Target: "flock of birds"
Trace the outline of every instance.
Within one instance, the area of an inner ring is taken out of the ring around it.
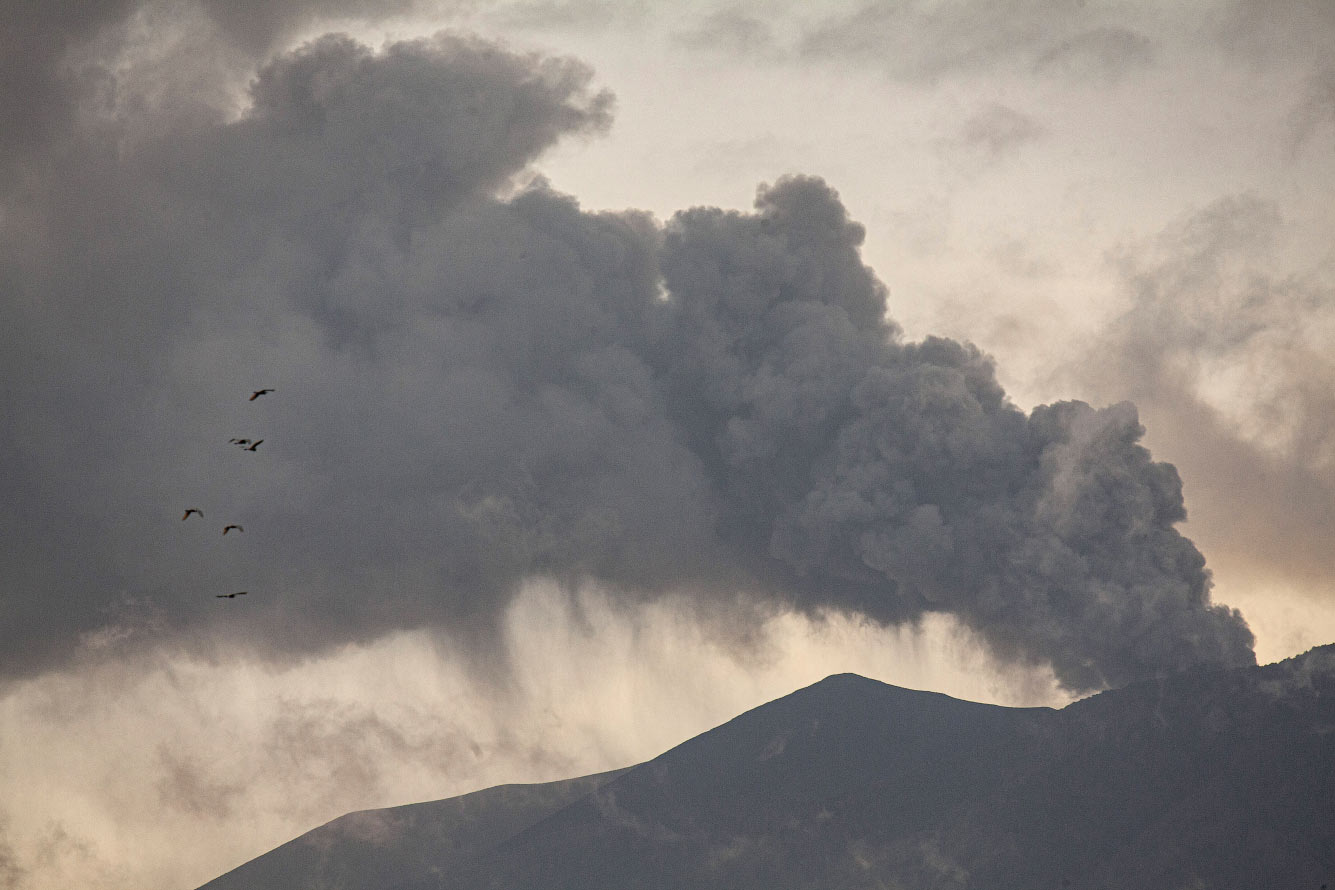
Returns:
[[[263,439],[231,438],[228,443],[236,445],[245,451],[256,452]],[[247,401],[253,402],[260,397],[276,391],[272,388],[264,388],[252,392]],[[192,507],[186,509],[182,517],[182,521],[188,520],[192,514],[204,519],[204,513],[200,509]],[[244,529],[240,524],[230,523],[224,526],[222,533],[225,537],[231,530],[244,534]],[[226,598],[230,599],[248,595],[248,591],[238,591],[231,593],[216,594],[215,598]]]

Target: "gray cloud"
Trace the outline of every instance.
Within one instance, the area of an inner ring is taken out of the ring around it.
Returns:
[[[1222,6],[1221,13],[1212,20],[1212,33],[1222,47],[1235,57],[1253,62],[1294,64],[1326,63],[1335,37],[1335,8],[1322,0],[1235,0]]]
[[[690,401],[680,408],[707,430],[692,447],[728,497],[722,525],[735,547],[763,549],[783,566],[758,569],[789,588],[799,606],[848,608],[885,622],[908,620],[928,610],[952,611],[1008,656],[1040,652],[1073,689],[1120,682],[1141,671],[1132,664],[1197,659],[1183,639],[1209,640],[1207,660],[1230,660],[1250,646],[1250,635],[1235,613],[1209,607],[1202,557],[1171,526],[1184,516],[1177,474],[1136,445],[1141,429],[1129,404],[1098,411],[1076,402],[1040,408],[1027,418],[1006,401],[988,360],[971,347],[940,339],[901,345],[879,314],[885,292],[855,256],[862,236],[824,185],[814,180],[791,180],[761,195],[758,219],[702,210],[682,214],[669,228],[663,271],[687,323],[672,376],[688,378]]]
[[[7,841],[8,824],[6,819],[0,816],[0,889],[9,890],[20,887],[27,870],[21,866],[11,844]]]
[[[271,50],[300,27],[333,17],[376,19],[410,11],[425,5],[421,0],[200,0],[201,5],[231,41],[257,56]],[[466,0],[432,0],[433,6],[443,14],[472,5]]]
[[[1335,282],[1320,268],[1299,272],[1277,270],[1274,258],[1284,223],[1278,206],[1251,196],[1225,197],[1165,229],[1157,238],[1127,248],[1117,257],[1132,304],[1112,326],[1076,372],[1089,392],[1122,392],[1136,399],[1151,419],[1156,441],[1181,456],[1198,509],[1193,523],[1231,558],[1302,585],[1326,583],[1335,571],[1335,556],[1328,545],[1335,528],[1335,369],[1327,350],[1335,324]]]
[[[17,159],[27,157],[36,149],[49,145],[68,125],[78,91],[79,73],[63,67],[71,48],[94,37],[105,26],[120,19],[131,6],[131,0],[102,0],[98,2],[78,3],[5,4],[0,7],[0,164],[0,182],[8,188],[13,171],[7,167]]]
[[[1305,94],[1294,110],[1292,118],[1293,142],[1295,149],[1325,129],[1328,143],[1331,132],[1335,130],[1335,66],[1328,66],[1316,71],[1309,76]]]
[[[686,47],[753,56],[771,54],[776,50],[776,38],[770,23],[738,6],[714,11],[703,17],[697,24],[678,33],[675,38]]]
[[[651,4],[642,0],[520,0],[512,3],[493,3],[488,15],[505,29],[564,30],[602,30],[612,26],[639,24],[650,16]]]
[[[542,751],[533,740],[517,738],[503,726],[496,728],[496,738],[476,738],[494,729],[464,726],[435,714],[413,710],[396,713],[391,720],[374,711],[374,705],[324,699],[283,701],[281,712],[264,731],[260,745],[266,750],[283,753],[250,770],[245,781],[253,788],[291,783],[303,789],[303,799],[293,805],[303,821],[314,822],[330,813],[348,812],[370,800],[384,800],[388,776],[401,769],[415,768],[433,776],[467,774],[495,760],[531,768],[548,767],[554,774],[571,768],[558,757]],[[184,805],[197,805],[200,796],[183,797]],[[199,775],[207,779],[207,769],[200,769]]]
[[[9,3],[0,8],[0,183],[8,188],[23,169],[49,160],[52,149],[77,136],[77,122],[95,118],[109,106],[122,99],[127,75],[116,54],[133,51],[136,29],[150,22],[155,26],[179,26],[201,11],[218,26],[208,37],[209,46],[193,47],[211,54],[240,53],[240,65],[251,63],[281,44],[298,29],[329,17],[376,19],[415,8],[416,0],[371,3],[366,0],[241,0],[235,2],[203,1],[159,5],[147,0],[90,0],[82,2]],[[461,4],[436,3],[447,9]]]
[[[896,77],[911,80],[933,80],[945,76],[1011,71],[1036,73],[1108,81],[1153,62],[1153,41],[1120,19],[1127,11],[1070,0],[1055,3],[1036,0],[1009,0],[997,3],[967,2],[866,3],[851,11],[833,14],[808,26],[796,46],[797,54],[808,59],[855,60],[879,65]]]
[[[197,818],[205,818],[215,822],[221,822],[233,816],[233,808],[244,796],[247,787],[242,782],[220,779],[215,775],[216,770],[189,753],[179,752],[161,743],[157,752],[158,779],[156,786],[158,801],[161,807]]]
[[[1031,117],[1006,106],[993,103],[983,107],[966,119],[954,139],[946,143],[947,147],[958,148],[990,160],[999,159],[1025,145],[1041,139],[1046,133],[1046,129]]]
[[[14,343],[4,357],[3,511],[3,671],[16,677],[73,657],[169,637],[197,647],[244,645],[276,657],[301,654],[407,627],[431,627],[482,652],[494,651],[500,617],[523,580],[540,575],[573,586],[592,579],[633,603],[671,591],[710,604],[743,596],[772,609],[849,612],[890,624],[950,612],[1007,659],[1049,663],[1070,690],[1116,684],[1201,662],[1248,663],[1252,638],[1239,614],[1211,605],[1203,557],[1173,526],[1185,516],[1176,470],[1149,458],[1134,408],[1062,403],[1024,414],[1007,401],[988,359],[971,346],[937,338],[909,344],[883,316],[886,290],[859,258],[863,232],[823,181],[795,176],[761,189],[753,214],[697,207],[661,225],[642,213],[589,213],[540,182],[503,201],[492,196],[558,137],[607,128],[610,102],[578,62],[513,54],[481,41],[444,36],[373,50],[333,35],[276,58],[258,72],[248,112],[233,122],[203,118],[113,147],[92,134],[4,211],[4,324]],[[227,445],[232,436],[265,439],[254,454]],[[242,522],[246,534],[221,538],[222,522]],[[203,508],[205,520],[179,521],[185,505]],[[260,385],[277,392],[252,404],[244,396]]]
[[[1083,79],[1106,82],[1115,81],[1131,71],[1148,67],[1156,61],[1155,44],[1148,36],[1124,27],[1114,26],[1102,26],[1078,33],[1060,42],[1040,55],[1034,63],[1035,71],[1060,74],[1073,79]]]
[[[1235,0],[1225,6],[1214,22],[1211,33],[1231,63],[1243,65],[1255,70],[1288,70],[1297,73],[1305,83],[1282,98],[1293,103],[1290,138],[1295,149],[1323,130],[1322,146],[1329,144],[1331,127],[1335,127],[1335,70],[1330,61],[1335,51],[1335,6],[1320,0],[1278,0],[1268,3],[1257,0]]]
[[[17,419],[4,439],[5,545],[0,557],[14,586],[7,602],[6,666],[37,666],[53,645],[68,651],[80,635],[111,625],[121,602],[173,602],[204,569],[212,586],[243,589],[246,576],[222,567],[263,556],[264,517],[226,554],[213,542],[146,521],[177,499],[199,500],[210,520],[219,512],[253,510],[261,499],[278,516],[305,511],[290,499],[341,490],[329,467],[353,468],[337,455],[382,467],[375,427],[358,437],[368,454],[337,444],[338,431],[312,425],[310,410],[331,410],[355,430],[363,419],[334,387],[322,386],[324,401],[308,394],[289,420],[301,454],[321,468],[278,487],[216,446],[232,436],[222,390],[259,374],[285,377],[286,390],[339,365],[349,384],[361,375],[339,356],[386,370],[368,356],[373,328],[399,327],[416,292],[408,269],[398,289],[371,294],[361,288],[415,227],[437,222],[447,209],[502,181],[560,132],[596,130],[606,125],[609,96],[587,91],[588,71],[575,63],[508,55],[488,45],[451,38],[396,46],[379,57],[345,39],[331,38],[288,55],[259,73],[252,113],[232,125],[207,125],[147,142],[121,163],[107,162],[104,145],[68,156],[45,182],[5,209],[5,317],[13,340],[5,358],[7,416]],[[298,561],[319,559],[318,522],[342,523],[348,534],[363,539],[345,516],[301,523]],[[470,233],[460,266],[485,262],[486,244]],[[427,266],[453,260],[432,251],[419,257]],[[418,341],[419,361],[441,344]],[[376,543],[396,547],[393,529]],[[370,486],[385,482],[385,473],[370,473]],[[497,218],[492,233],[503,236],[506,221]],[[230,420],[253,424],[255,411]],[[176,603],[168,623],[184,616]]]

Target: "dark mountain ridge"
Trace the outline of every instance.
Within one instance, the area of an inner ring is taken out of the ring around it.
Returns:
[[[1335,645],[1272,665],[1230,670],[1197,670],[1100,694],[1060,709],[998,707],[892,686],[849,674],[837,675],[741,715],[643,764],[614,773],[540,786],[505,786],[451,800],[344,816],[205,885],[206,890],[405,890],[707,888],[960,888],[997,890],[1074,887],[1138,890],[1197,888],[1318,887],[1335,881]]]

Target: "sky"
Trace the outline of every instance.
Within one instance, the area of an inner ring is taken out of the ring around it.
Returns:
[[[750,707],[842,670],[985,702],[1049,705],[1182,668],[1271,662],[1335,638],[1335,66],[1335,8],[1322,0],[1218,0],[1177,4],[1014,0],[759,2],[106,1],[0,5],[0,788],[0,888],[190,888],[346,811],[449,796],[504,782],[551,780],[639,762]]]

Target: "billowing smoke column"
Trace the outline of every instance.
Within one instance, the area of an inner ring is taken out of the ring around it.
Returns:
[[[948,611],[982,634],[999,652],[1050,660],[1062,682],[1075,690],[1125,682],[1149,673],[1205,662],[1240,663],[1250,659],[1251,635],[1237,613],[1210,604],[1204,558],[1173,526],[1185,517],[1179,475],[1136,443],[1143,431],[1129,403],[1097,411],[1078,401],[1040,407],[1028,417],[1007,402],[989,361],[972,347],[937,338],[903,345],[883,317],[884,291],[856,256],[863,229],[848,220],[834,193],[817,179],[788,179],[760,192],[755,216],[692,210],[670,223],[662,262],[670,294],[672,353],[660,373],[667,382],[669,412],[721,500],[718,534],[760,576],[802,608],[842,608],[885,622],[912,620],[927,611]]]
[[[271,652],[305,652],[406,627],[434,627],[461,638],[487,638],[522,581],[535,576],[601,584],[631,602],[670,592],[709,602],[743,598],[815,614],[834,609],[889,624],[952,613],[1007,659],[1050,663],[1067,688],[1087,691],[1197,664],[1249,664],[1253,639],[1239,613],[1211,604],[1203,556],[1174,528],[1185,516],[1178,473],[1148,455],[1133,406],[1046,405],[1027,415],[1008,402],[988,359],[971,346],[936,338],[909,344],[884,316],[887,292],[858,257],[863,233],[821,179],[790,176],[760,190],[754,213],[690,209],[662,225],[642,213],[589,213],[539,181],[505,201],[491,195],[559,136],[607,127],[610,97],[589,91],[589,72],[575,62],[515,55],[479,41],[443,37],[372,50],[331,36],[271,62],[252,85],[252,109],[232,122],[171,95],[99,110],[38,161],[27,155],[3,216],[4,325],[13,346],[0,361],[5,387],[0,562],[11,582],[0,593],[0,666],[12,677],[129,640],[247,640]],[[226,542],[175,521],[186,505],[246,526]],[[265,437],[255,454],[227,447],[229,434]],[[216,601],[215,593],[245,586],[249,599]],[[262,385],[276,391],[252,406],[244,396]]]

